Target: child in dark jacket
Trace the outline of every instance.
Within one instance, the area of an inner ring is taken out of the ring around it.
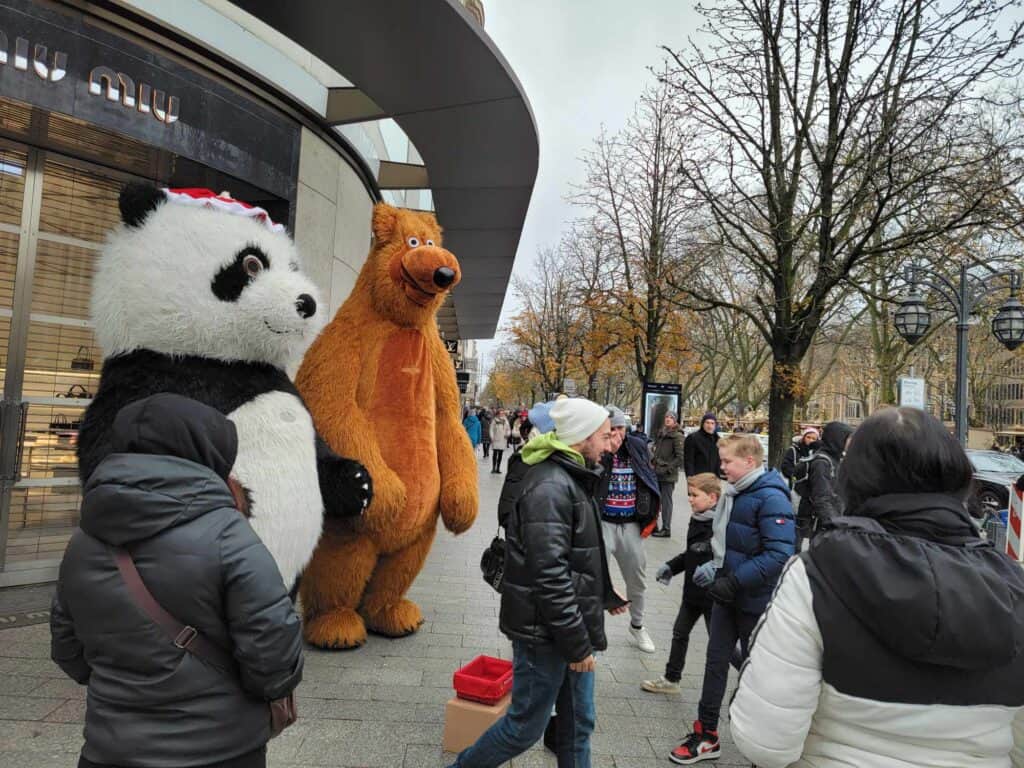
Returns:
[[[80,529],[71,538],[63,560],[51,614],[51,656],[74,681],[88,686],[81,768],[116,766],[155,768],[170,766],[263,768],[271,729],[270,701],[287,697],[301,681],[303,667],[301,627],[275,562],[244,516],[244,492],[230,476],[238,448],[235,426],[216,410],[178,395],[160,394],[132,403],[121,410],[112,425],[112,452],[97,466],[84,487]],[[118,557],[127,551],[146,589],[168,615],[196,630],[201,644],[223,649],[224,665],[189,650],[196,641],[170,632],[150,618],[119,571]]]
[[[710,629],[710,617],[713,603],[705,588],[694,583],[694,572],[698,567],[711,560],[714,511],[721,493],[721,483],[714,474],[702,473],[687,479],[687,492],[692,514],[689,522],[686,550],[661,566],[655,576],[660,583],[668,584],[672,577],[685,572],[685,579],[682,599],[673,629],[671,649],[664,675],[656,680],[645,680],[641,686],[643,690],[653,693],[677,693],[685,661],[690,633],[699,619],[703,618],[706,627]]]

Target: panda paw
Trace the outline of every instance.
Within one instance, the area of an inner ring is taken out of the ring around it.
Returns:
[[[326,516],[338,518],[349,518],[363,515],[373,498],[373,484],[369,473],[363,465],[356,461],[335,456],[322,459],[320,468],[320,483]]]

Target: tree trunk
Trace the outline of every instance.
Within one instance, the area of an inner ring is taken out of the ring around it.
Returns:
[[[773,363],[769,396],[769,420],[768,424],[769,446],[768,464],[772,467],[778,467],[786,450],[791,443],[793,434],[793,418],[797,399],[794,395],[794,382],[792,378],[794,370],[799,375],[799,361],[792,361],[791,356],[773,349]]]

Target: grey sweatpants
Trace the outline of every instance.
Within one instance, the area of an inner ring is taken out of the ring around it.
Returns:
[[[643,626],[646,562],[646,558],[640,526],[636,522],[616,523],[602,521],[603,536],[609,563],[614,558],[618,564],[626,587],[626,597],[630,602],[630,615],[632,624],[638,627]]]

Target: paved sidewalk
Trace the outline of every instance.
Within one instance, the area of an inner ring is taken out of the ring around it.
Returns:
[[[300,722],[271,744],[269,764],[275,768],[397,766],[432,768],[447,765],[453,756],[441,753],[444,705],[450,696],[452,671],[482,653],[510,658],[510,646],[497,629],[498,596],[481,581],[478,557],[495,533],[497,498],[503,476],[492,475],[481,458],[481,513],[475,529],[458,539],[440,530],[428,563],[410,594],[422,606],[427,624],[413,637],[395,640],[374,637],[359,651],[339,652],[307,651],[305,679],[299,690]],[[659,652],[646,655],[628,644],[628,617],[608,617],[609,650],[600,656],[596,694],[598,717],[593,743],[595,768],[635,768],[670,764],[667,757],[695,717],[706,643],[703,625],[695,630],[680,695],[669,697],[643,693],[638,682],[662,673],[681,591],[680,579],[665,588],[652,580],[657,566],[681,549],[676,541],[648,539],[649,581],[646,623]],[[85,693],[50,662],[47,624],[0,630],[0,721],[0,768],[54,768],[74,765],[80,745]],[[726,768],[749,767],[729,740],[727,720],[723,722],[723,757],[712,764]],[[519,768],[555,765],[554,758],[537,747],[510,764]],[[677,541],[683,537],[687,510],[684,488],[676,488]],[[622,583],[612,562],[613,578]]]

